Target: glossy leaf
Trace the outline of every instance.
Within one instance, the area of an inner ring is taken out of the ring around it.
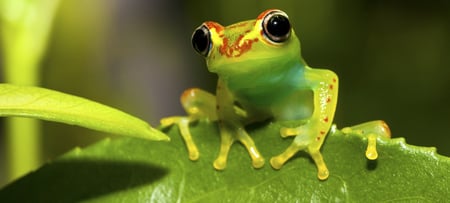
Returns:
[[[87,99],[43,88],[27,86],[23,86],[7,84],[0,84],[0,116],[15,116],[35,118],[80,126],[109,133],[136,137],[154,140],[168,140],[168,137],[163,133],[151,127],[144,121],[118,110]]]
[[[318,181],[315,167],[308,155],[300,153],[279,171],[274,170],[267,164],[261,169],[252,169],[248,155],[240,144],[233,145],[227,167],[224,171],[213,170],[212,163],[218,151],[219,141],[218,131],[215,125],[200,123],[192,132],[201,152],[200,159],[195,162],[190,161],[183,143],[179,136],[177,128],[173,126],[168,133],[173,141],[169,143],[144,142],[138,139],[126,138],[103,141],[83,149],[75,149],[49,164],[4,188],[0,193],[0,201],[37,202],[72,202],[76,201],[99,202],[384,202],[389,201],[398,202],[445,202],[450,195],[449,186],[450,158],[436,154],[435,149],[406,145],[403,138],[378,140],[379,159],[375,161],[368,161],[364,156],[366,140],[355,135],[345,135],[338,133],[328,136],[322,151],[330,172],[330,178],[325,181]],[[281,152],[292,140],[279,138],[277,125],[272,124],[262,128],[253,128],[250,132],[263,155],[267,158]]]

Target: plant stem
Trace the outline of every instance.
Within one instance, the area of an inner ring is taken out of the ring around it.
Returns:
[[[10,181],[21,176],[31,170],[36,168],[41,161],[41,156],[40,141],[41,139],[39,121],[37,120],[25,118],[8,118],[6,121],[6,143],[8,167],[8,181]],[[29,85],[35,86],[39,84],[38,69],[38,65],[40,57],[34,53],[30,53],[30,48],[26,41],[27,40],[26,33],[21,36],[13,35],[18,32],[13,31],[9,32],[5,30],[3,33],[4,53],[4,72],[5,82],[14,84]]]
[[[7,159],[9,163],[8,166],[8,181],[13,180],[38,167],[41,161],[41,147],[40,142],[41,138],[39,121],[37,120],[25,118],[8,118],[6,122],[7,122],[7,147],[8,155]]]
[[[43,0],[39,1],[17,0],[0,0],[0,11],[2,42],[4,58],[4,76],[5,82],[15,84],[37,86],[39,83],[39,64],[45,51],[52,20],[59,0]],[[39,121],[25,118],[10,118],[7,122],[7,156],[9,171],[9,180],[16,178],[37,167],[41,161],[41,145],[40,126]]]

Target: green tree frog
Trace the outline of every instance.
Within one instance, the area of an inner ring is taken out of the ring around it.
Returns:
[[[300,151],[306,151],[313,159],[318,169],[318,178],[322,180],[327,179],[329,173],[320,151],[322,145],[332,126],[338,95],[338,77],[333,71],[322,69],[314,69],[308,66],[301,56],[300,43],[294,32],[287,14],[281,10],[271,9],[263,12],[254,20],[244,21],[225,27],[215,22],[208,21],[204,23],[193,32],[192,43],[195,50],[205,58],[209,72],[218,74],[219,78],[215,95],[196,88],[186,90],[181,97],[181,102],[188,116],[178,116],[161,119],[162,126],[178,125],[188,150],[190,160],[197,160],[199,156],[199,151],[195,144],[189,130],[189,124],[198,120],[205,119],[218,122],[220,130],[221,142],[219,153],[212,166],[218,170],[223,170],[226,166],[228,153],[231,147],[236,141],[243,144],[251,157],[253,168],[261,168],[265,161],[251,137],[245,130],[245,126],[252,123],[264,121],[269,119],[281,124],[280,137],[295,136],[291,145],[285,151],[270,159],[271,166],[275,169],[279,169],[294,155]],[[390,136],[389,129],[383,121],[374,121],[350,128],[344,128],[345,132],[354,132],[365,134],[370,138],[367,153],[369,158],[376,159],[376,151],[375,144],[377,135]]]

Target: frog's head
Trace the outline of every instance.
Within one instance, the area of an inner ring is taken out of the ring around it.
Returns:
[[[250,20],[241,22],[225,27],[215,22],[208,21],[204,23],[193,32],[192,39],[192,43],[195,50],[200,54],[205,57],[209,71],[216,73],[223,79],[240,80],[245,79],[249,80],[248,76],[256,80],[266,80],[266,77],[273,77],[280,73],[286,73],[286,68],[292,68],[294,64],[303,63],[300,53],[300,43],[294,32],[289,21],[287,14],[280,10],[272,9],[263,12],[258,16],[256,20]]]

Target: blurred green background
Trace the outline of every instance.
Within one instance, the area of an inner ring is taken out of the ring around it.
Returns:
[[[190,40],[192,31],[205,20],[213,20],[225,25],[244,20],[256,18],[264,9],[278,8],[287,12],[302,43],[302,56],[311,67],[333,69],[340,77],[340,93],[335,122],[339,128],[377,119],[384,119],[391,128],[394,137],[405,137],[408,143],[423,146],[436,146],[441,154],[450,155],[450,136],[447,128],[450,124],[450,1],[442,0],[427,1],[423,0],[384,1],[378,0],[347,0],[337,1],[321,0],[259,1],[228,0],[214,1],[207,0],[187,1],[163,0],[86,0],[68,1],[62,0],[55,17],[47,51],[41,65],[41,86],[85,97],[118,108],[148,121],[153,125],[158,125],[159,119],[166,116],[184,114],[178,99],[184,89],[195,86],[214,92],[217,77],[207,72],[204,60],[193,51]],[[83,146],[110,135],[92,136],[99,133],[77,127],[47,122],[43,122],[43,161],[49,160],[76,146]],[[0,185],[5,184],[4,135],[2,130],[0,146],[2,150],[0,162]]]

